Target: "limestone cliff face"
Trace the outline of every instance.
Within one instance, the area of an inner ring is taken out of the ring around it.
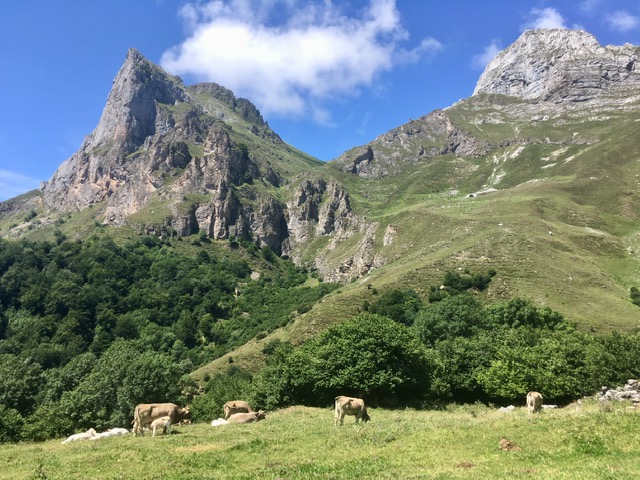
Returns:
[[[123,216],[145,204],[149,194],[156,189],[153,179],[142,173],[142,169],[135,165],[136,152],[150,136],[174,126],[158,111],[158,102],[171,105],[185,100],[186,94],[179,81],[172,78],[142,57],[138,51],[132,49],[128,52],[125,62],[116,77],[98,126],[91,135],[87,137],[78,151],[62,164],[43,188],[44,201],[50,208],[77,211],[89,205],[99,203],[108,198],[124,186],[136,183],[135,191],[126,188],[118,194],[123,199],[119,202],[125,209]],[[137,182],[131,177],[138,175]]]
[[[510,46],[501,52],[487,66],[476,86],[474,94],[487,93],[501,94],[518,97],[528,100],[539,100],[559,103],[564,102],[582,102],[591,100],[602,94],[617,94],[627,91],[637,90],[640,85],[640,72],[637,65],[640,48],[628,44],[621,46],[601,46],[593,35],[580,30],[554,29],[527,30]]]
[[[314,266],[323,278],[331,281],[346,282],[365,274],[371,269],[382,265],[384,261],[378,257],[374,262],[376,255],[373,245],[377,223],[368,221],[363,217],[354,213],[350,203],[349,194],[346,189],[334,181],[318,178],[313,180],[303,180],[295,190],[293,197],[287,204],[290,247],[287,254],[296,259],[300,259],[300,248],[316,237],[328,237],[329,241],[323,252],[315,258]],[[360,236],[359,248],[352,252],[348,260],[338,264],[325,259],[325,255],[336,248],[344,241],[355,236]]]
[[[79,211],[91,205],[97,205],[97,219],[107,225],[129,225],[141,231],[158,235],[187,235],[202,232],[217,240],[234,236],[255,241],[258,246],[267,245],[277,253],[301,260],[300,245],[318,236],[331,238],[333,246],[362,229],[363,220],[353,214],[347,191],[332,180],[303,181],[292,199],[284,199],[276,191],[291,180],[286,174],[290,168],[313,170],[322,166],[294,152],[268,126],[255,106],[247,100],[235,97],[231,91],[214,83],[204,83],[188,87],[146,59],[137,50],[130,50],[122,67],[116,76],[99,124],[75,154],[63,163],[42,189],[42,198],[48,211]],[[333,267],[327,264],[324,273],[329,274]]]
[[[235,125],[249,123],[248,133],[278,150],[288,148],[263,120],[259,112],[248,100],[236,98],[231,91],[211,82],[186,88],[179,78],[173,77],[132,49],[116,77],[98,126],[75,154],[63,163],[42,189],[43,202],[51,211],[79,211],[91,205],[101,205],[101,222],[110,225],[132,224],[146,231],[160,234],[171,233],[186,235],[203,230],[213,238],[225,238],[231,235],[255,239],[279,252],[288,244],[284,205],[270,196],[244,187],[259,179],[268,187],[278,187],[284,179],[268,160],[264,161],[245,144],[233,138]],[[151,209],[149,205],[153,198],[159,207]],[[148,214],[131,220],[139,211]],[[153,218],[161,210],[165,218]]]

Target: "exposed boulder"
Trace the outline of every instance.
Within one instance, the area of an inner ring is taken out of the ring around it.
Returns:
[[[640,404],[640,381],[633,379],[629,379],[625,385],[611,389],[607,387],[602,387],[601,391],[596,396],[600,402],[617,401],[631,401],[634,405]]]

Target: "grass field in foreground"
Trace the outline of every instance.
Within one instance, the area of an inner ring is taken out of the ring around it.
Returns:
[[[171,436],[117,437],[61,445],[61,439],[42,443],[7,444],[0,446],[0,479],[355,479],[572,479],[611,479],[622,480],[636,478],[640,469],[640,411],[631,410],[624,404],[612,404],[604,408],[586,401],[577,411],[574,407],[544,411],[530,419],[523,407],[506,414],[482,405],[452,407],[445,411],[426,411],[370,409],[372,421],[364,425],[353,425],[353,417],[346,417],[344,427],[334,427],[332,411],[328,409],[294,407],[270,413],[266,420],[255,424],[212,427],[208,424],[174,427]],[[502,437],[510,440],[511,450],[499,448]]]

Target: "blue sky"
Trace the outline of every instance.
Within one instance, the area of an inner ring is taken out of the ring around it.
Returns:
[[[484,66],[498,51],[512,44],[526,28],[581,28],[595,35],[602,45],[640,44],[640,3],[636,0],[517,1],[507,0],[451,0],[447,2],[420,0],[61,0],[0,0],[0,201],[38,187],[40,181],[49,179],[59,165],[79,148],[85,136],[96,128],[113,80],[131,47],[189,84],[214,80],[255,103],[272,128],[287,142],[322,160],[330,160],[353,146],[362,145],[390,129],[471,95]]]

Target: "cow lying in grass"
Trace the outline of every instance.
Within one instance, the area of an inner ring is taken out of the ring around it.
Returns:
[[[338,421],[343,425],[344,417],[346,415],[354,415],[356,424],[360,420],[366,422],[370,420],[370,416],[368,414],[363,399],[344,396],[339,396],[335,398],[335,415],[334,424],[337,425]]]
[[[112,428],[114,429],[109,429],[103,432],[98,433],[89,440],[98,440],[102,438],[106,438],[116,436],[128,435],[130,433],[127,429],[123,428]]]
[[[211,426],[215,427],[228,424],[229,422],[229,421],[223,418],[219,418],[215,420],[214,419],[211,423]]]
[[[230,416],[227,420],[230,423],[236,423],[243,424],[256,422],[260,420],[264,420],[266,417],[265,411],[259,410],[258,412],[254,412],[246,413],[247,412],[236,413]]]
[[[236,401],[231,401],[227,402],[223,405],[224,417],[225,420],[228,420],[231,415],[238,413],[253,413],[254,411],[249,405],[246,401],[238,400],[234,400]]]
[[[65,444],[76,441],[84,440],[88,440],[93,438],[97,436],[96,429],[91,428],[84,432],[74,434],[70,436],[60,443]]]

